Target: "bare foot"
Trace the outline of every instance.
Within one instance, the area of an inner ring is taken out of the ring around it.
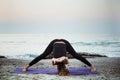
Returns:
[[[26,72],[27,70],[28,69],[24,68],[23,67],[22,72]]]
[[[29,64],[27,65],[26,66],[26,67],[21,70],[24,72],[26,72],[30,66]]]
[[[93,66],[90,67],[90,68],[92,72],[97,70],[96,69],[94,66]]]

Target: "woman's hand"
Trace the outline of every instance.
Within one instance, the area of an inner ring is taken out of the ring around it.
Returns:
[[[93,66],[90,67],[91,71],[96,71],[96,68]]]
[[[56,63],[60,62],[64,62],[64,64],[68,64],[69,62],[68,63],[68,58],[66,57],[61,57],[59,58],[53,58],[52,60],[52,64],[55,65],[56,65]]]

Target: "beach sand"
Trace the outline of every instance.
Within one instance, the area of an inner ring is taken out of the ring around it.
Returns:
[[[98,69],[96,70],[100,73],[98,74],[92,75],[94,74],[88,75],[79,75],[63,76],[54,75],[42,74],[16,74],[10,73],[14,70],[19,67],[23,67],[32,60],[26,60],[14,59],[0,58],[0,80],[120,80],[120,58],[115,58],[101,57],[98,57],[94,58],[86,58]],[[42,68],[48,67],[52,68],[52,67],[56,68],[56,66],[54,66],[51,64],[51,60],[49,59],[46,59],[42,60],[36,64],[30,67],[33,68],[33,67],[35,68],[44,67]],[[89,67],[87,66],[83,63],[78,60],[74,59],[69,59],[69,65],[68,63],[67,67]]]

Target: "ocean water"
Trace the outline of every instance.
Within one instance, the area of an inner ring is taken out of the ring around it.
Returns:
[[[3,55],[8,57],[9,58],[13,58],[30,59],[36,57],[36,56],[41,54],[52,40],[55,39],[64,39],[68,40],[76,51],[77,52],[87,52],[91,54],[95,54],[94,53],[108,56],[109,57],[120,57],[120,35],[112,35],[104,34],[100,35],[86,34],[0,34],[0,55]]]

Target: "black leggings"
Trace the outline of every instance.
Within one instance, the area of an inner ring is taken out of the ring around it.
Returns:
[[[87,60],[79,54],[77,54],[71,45],[67,40],[61,39],[56,39],[50,42],[50,43],[43,53],[44,54],[42,54],[31,61],[29,64],[31,66],[39,61],[44,58],[48,55],[51,54],[52,51],[54,51],[54,43],[57,42],[61,41],[65,43],[66,47],[66,51],[70,53],[72,56],[81,61],[85,63],[86,65],[91,66],[91,63],[87,61],[89,60]],[[55,53],[54,57],[59,57],[62,55],[57,56],[59,55],[55,56],[56,55]],[[63,55],[65,55],[64,53]]]

